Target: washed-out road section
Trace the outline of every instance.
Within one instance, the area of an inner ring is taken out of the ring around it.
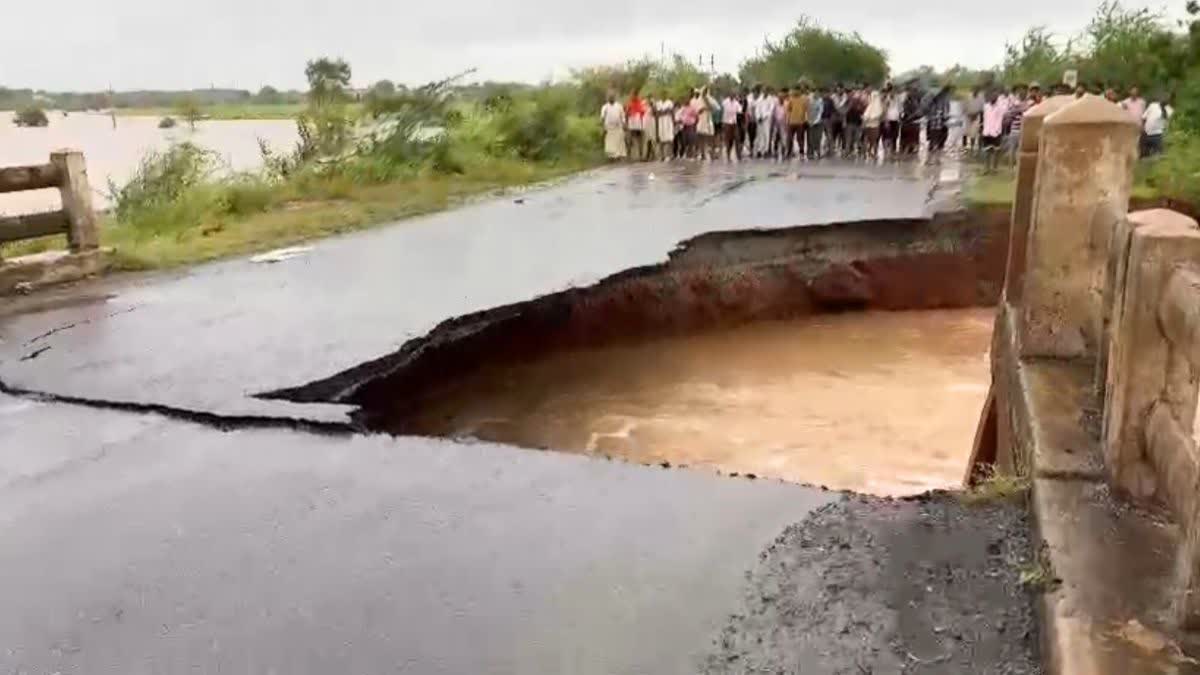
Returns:
[[[271,266],[237,259],[165,277],[117,280],[67,294],[34,312],[0,311],[0,378],[9,389],[50,396],[0,396],[0,593],[0,672],[165,673],[169,672],[646,673],[741,672],[740,663],[775,664],[792,657],[804,672],[861,672],[861,666],[942,658],[940,628],[960,614],[979,615],[970,597],[955,599],[948,614],[919,622],[917,639],[901,633],[902,615],[858,597],[902,597],[911,564],[859,585],[850,597],[831,596],[847,558],[887,561],[871,531],[846,541],[832,528],[835,546],[810,547],[804,533],[829,522],[808,517],[838,497],[812,488],[503,447],[384,435],[325,434],[213,421],[219,415],[341,421],[343,408],[258,400],[250,394],[312,381],[391,351],[448,318],[593,282],[631,267],[660,263],[681,240],[709,231],[923,215],[932,181],[919,167],[809,167],[689,165],[631,167],[598,172],[555,187],[317,244],[310,254]],[[746,618],[772,615],[758,589],[779,583],[814,591],[791,598],[809,611],[843,617],[872,612],[812,658],[757,636],[771,625]],[[1012,571],[1014,562],[986,536],[955,546],[923,545]],[[930,521],[910,505],[895,532],[899,542]],[[54,398],[131,404],[126,412],[64,403]],[[857,636],[871,630],[876,659],[864,661]],[[980,626],[980,640],[1009,643],[993,626]],[[1002,659],[977,663],[976,672],[1001,672]],[[179,410],[201,414],[197,424],[170,417]],[[1017,612],[1020,600],[993,593]]]
[[[340,406],[261,400],[251,395],[308,383],[392,352],[447,319],[597,282],[627,269],[663,262],[678,243],[703,233],[878,218],[921,217],[937,175],[923,167],[904,164],[873,167],[852,164],[817,166],[748,163],[641,165],[594,172],[552,188],[487,201],[394,226],[317,242],[310,253],[278,264],[257,264],[246,258],[202,266],[172,277],[118,282],[86,301],[0,320],[0,381],[13,388],[93,400],[145,404],[220,415],[343,420],[346,410]]]

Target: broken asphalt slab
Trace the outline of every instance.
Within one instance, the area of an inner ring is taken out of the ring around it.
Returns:
[[[836,221],[925,216],[936,175],[913,163],[878,166],[832,163],[818,167],[756,163],[733,164],[680,164],[631,166],[593,172],[552,187],[525,193],[523,205],[503,197],[387,227],[321,241],[307,254],[273,265],[256,264],[245,258],[201,266],[182,274],[114,282],[92,301],[0,318],[0,380],[12,394],[44,393],[70,400],[157,406],[160,412],[202,413],[241,418],[300,419],[322,423],[342,423],[347,407],[257,399],[253,394],[305,384],[390,353],[450,318],[591,284],[627,269],[662,262],[679,243],[708,232],[760,228],[768,229]]]
[[[0,438],[20,438],[22,443],[0,443],[0,580],[0,672],[122,673],[209,672],[494,674],[541,673],[693,673],[732,608],[759,551],[787,526],[838,497],[811,488],[487,445],[380,436],[322,436],[283,430],[220,431],[151,414],[131,414],[0,397]]]
[[[335,672],[642,674],[704,673],[1037,673],[1032,601],[1017,579],[1031,555],[1021,502],[967,504],[945,494],[905,500],[846,497],[802,486],[730,478],[491,445],[380,436],[322,436],[283,430],[220,431],[151,414],[132,414],[0,397],[0,435],[19,432],[28,443],[0,445],[0,590],[7,610],[0,615],[0,670],[7,672],[273,672],[325,674]]]

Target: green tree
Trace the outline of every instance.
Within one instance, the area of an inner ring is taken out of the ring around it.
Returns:
[[[255,101],[262,104],[272,105],[279,104],[284,102],[283,95],[275,88],[269,85],[264,85],[254,97]]]
[[[20,109],[14,116],[13,121],[16,126],[21,127],[48,127],[49,121],[47,116],[42,108],[34,106],[30,106]]]
[[[344,102],[348,98],[347,91],[351,77],[351,69],[348,63],[341,59],[331,59],[324,57],[308,61],[305,70],[305,75],[309,85],[309,99],[311,104],[319,107],[327,104]]]
[[[598,113],[609,94],[619,97],[626,96],[635,89],[643,90],[649,81],[655,67],[653,62],[644,59],[639,61],[631,61],[615,66],[597,66],[574,70],[571,75],[579,90],[578,103],[580,113],[587,114]]]
[[[664,94],[673,98],[682,98],[688,95],[691,91],[711,84],[707,73],[702,70],[691,60],[679,54],[674,54],[668,62],[661,64],[652,64],[648,80],[644,87],[660,94]]]
[[[196,121],[201,118],[202,112],[197,100],[193,97],[189,96],[180,100],[175,106],[177,115],[187,121],[190,128],[194,130]]]
[[[1187,43],[1183,36],[1173,34],[1166,25],[1162,14],[1145,8],[1127,9],[1115,0],[1107,0],[1101,3],[1082,35],[1086,56],[1081,67],[1087,79],[1103,81],[1122,90],[1134,85],[1143,87],[1166,85],[1179,81],[1184,74],[1187,48]]]
[[[823,28],[807,16],[801,18],[791,32],[779,41],[766,40],[761,55],[745,62],[741,69],[741,81],[748,83],[760,83],[778,86],[789,85],[803,79],[815,84],[828,85],[840,82],[856,82],[877,83],[885,79],[889,71],[885,51],[868,43],[857,33],[846,33]]]
[[[369,93],[379,97],[386,98],[393,96],[396,92],[396,86],[391,80],[383,79],[377,82],[370,87]]]
[[[1027,30],[1019,43],[1006,45],[1004,62],[1001,70],[1002,80],[1009,84],[1024,83],[1036,81],[1045,85],[1061,81],[1064,71],[1076,66],[1077,59],[1074,53],[1074,42],[1068,40],[1062,47],[1057,44],[1057,37],[1044,26],[1036,26]]]

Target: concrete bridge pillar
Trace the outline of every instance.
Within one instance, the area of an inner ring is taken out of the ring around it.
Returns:
[[[1011,219],[1009,250],[1004,293],[1004,301],[1014,306],[1020,305],[1023,290],[1028,232],[1032,216],[1043,124],[1046,117],[1076,101],[1076,97],[1063,95],[1049,98],[1028,110],[1024,115],[1017,166],[1016,189]]]
[[[1105,332],[1104,296],[1110,244],[1117,224],[1125,217],[1131,193],[1140,129],[1124,110],[1100,97],[1086,95],[1044,118],[1028,236],[1020,313],[1020,356],[1100,359]]]

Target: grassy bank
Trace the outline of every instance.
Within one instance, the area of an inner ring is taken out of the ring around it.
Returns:
[[[963,197],[966,203],[973,206],[998,206],[1011,205],[1015,197],[1016,183],[1015,171],[1010,168],[1003,168],[992,174],[984,174],[980,171],[974,173],[965,182]],[[1162,196],[1162,191],[1157,187],[1148,165],[1142,165],[1137,173],[1133,190],[1133,198],[1140,200],[1152,200]]]
[[[297,119],[299,142],[291,151],[281,154],[264,147],[261,170],[230,175],[218,154],[186,141],[146,155],[125,185],[108,185],[112,208],[102,219],[101,244],[114,250],[113,261],[118,270],[160,269],[267,250],[451,207],[471,197],[506,188],[545,181],[597,165],[601,161],[599,120],[573,112],[561,92],[537,92],[483,104],[468,104],[454,98],[443,83],[420,90],[376,101],[370,112],[352,104],[330,103],[306,109]],[[64,236],[6,245],[0,255],[11,257],[65,246]]]
[[[303,104],[266,104],[240,103],[199,106],[201,119],[216,120],[252,120],[275,119],[295,119],[305,108]],[[118,108],[115,113],[120,117],[146,116],[160,118],[170,116],[178,117],[180,113],[177,107],[145,107],[141,108]]]
[[[203,216],[187,227],[164,227],[156,233],[126,222],[108,213],[102,219],[101,244],[114,250],[113,263],[117,270],[163,269],[278,248],[447,209],[474,197],[499,190],[555,179],[593,166],[591,162],[533,163],[502,159],[457,175],[430,173],[364,186],[338,177],[258,189],[246,186],[240,197],[229,193],[213,195],[209,202],[184,207],[202,210]],[[6,258],[66,247],[65,235],[13,243],[0,251]]]

